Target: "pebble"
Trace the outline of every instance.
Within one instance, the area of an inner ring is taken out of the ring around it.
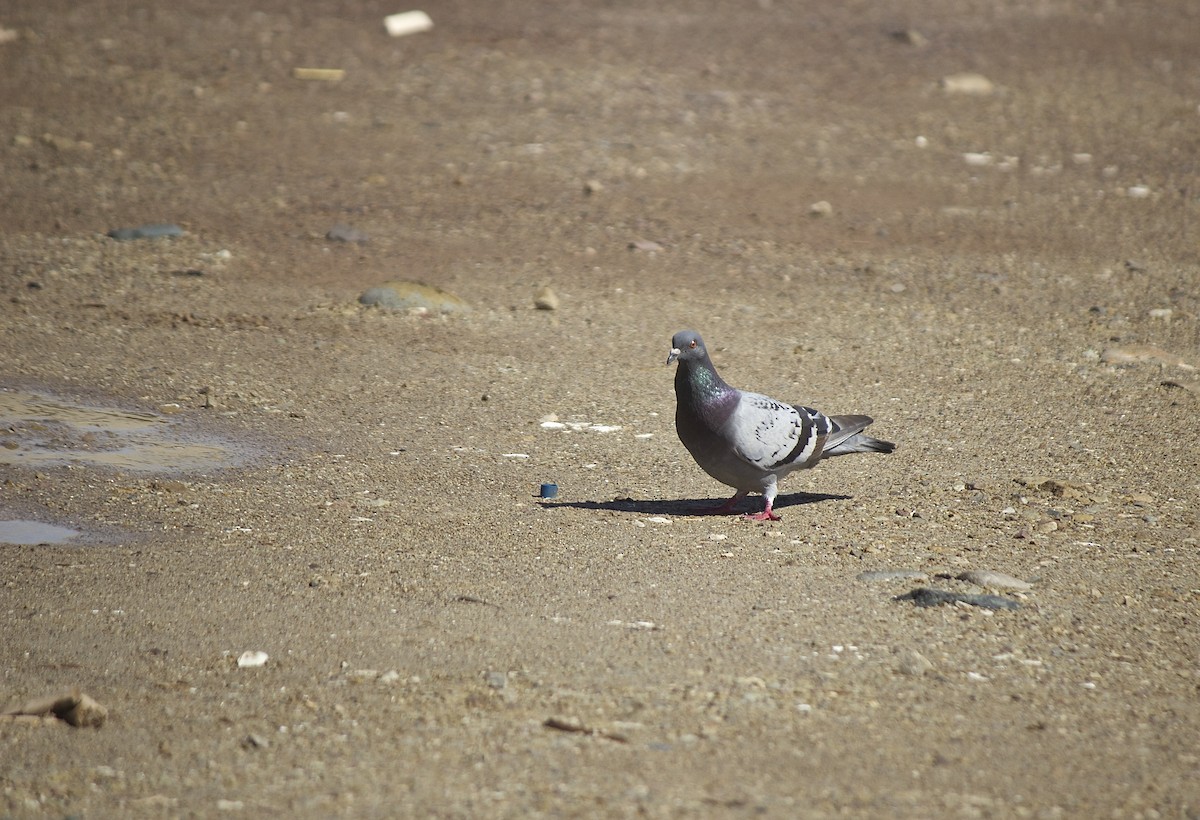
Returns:
[[[920,607],[931,607],[946,604],[962,603],[993,610],[1006,609],[1014,610],[1019,609],[1021,605],[1016,601],[999,596],[991,595],[971,595],[951,592],[942,590],[920,587],[902,595],[896,596],[892,600],[899,601],[910,600]]]
[[[1008,589],[1022,591],[1032,589],[1032,584],[1001,572],[986,570],[971,570],[959,574],[957,578],[984,588],[997,589]]]
[[[384,21],[385,28],[390,36],[397,37],[428,31],[434,26],[431,17],[425,12],[417,9],[385,16]]]
[[[437,313],[444,314],[463,313],[470,310],[469,305],[456,295],[419,282],[396,280],[366,290],[359,296],[359,302],[364,305],[393,310],[406,310],[423,313]]]
[[[541,289],[536,295],[534,301],[535,308],[539,310],[551,311],[558,310],[560,303],[559,298],[555,292],[548,286]]]
[[[920,653],[914,650],[907,650],[901,656],[897,664],[897,670],[902,674],[913,677],[920,677],[933,670],[933,663]]]
[[[982,96],[992,94],[994,90],[994,84],[986,77],[977,73],[965,72],[944,76],[939,83],[946,93],[953,93]]]
[[[928,580],[928,574],[924,572],[913,570],[875,570],[861,572],[856,576],[857,580],[872,582],[899,580],[906,580],[923,581]]]
[[[107,236],[119,241],[165,237],[178,237],[184,234],[183,229],[177,225],[169,223],[151,223],[132,228],[125,228],[113,229],[107,232]]]
[[[369,242],[369,238],[366,233],[351,226],[339,223],[333,226],[326,234],[326,239],[332,241],[336,241],[348,243],[365,244]]]
[[[833,207],[829,201],[821,200],[810,205],[809,210],[810,216],[817,217],[824,217],[832,215],[833,211]]]
[[[237,661],[238,668],[251,668],[264,666],[267,662],[269,658],[267,652],[247,650],[240,655]]]

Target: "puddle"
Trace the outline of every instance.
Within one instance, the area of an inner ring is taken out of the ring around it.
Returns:
[[[0,464],[36,469],[67,464],[86,465],[141,472],[193,472],[233,467],[246,461],[231,445],[215,438],[187,434],[178,422],[155,414],[132,412],[117,408],[84,405],[49,395],[22,391],[0,390],[0,434]]]
[[[30,520],[0,520],[0,544],[17,545],[56,545],[63,544],[80,535],[79,531],[68,528]]]

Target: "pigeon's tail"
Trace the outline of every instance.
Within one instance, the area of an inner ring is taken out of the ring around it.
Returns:
[[[871,452],[890,453],[895,450],[896,444],[866,435],[863,430],[874,421],[871,417],[863,415],[829,416],[833,428],[826,441],[825,447],[821,455],[824,458],[853,453],[866,453]]]

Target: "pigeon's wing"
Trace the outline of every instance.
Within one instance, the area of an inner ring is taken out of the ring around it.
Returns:
[[[792,465],[805,465],[819,459],[826,438],[834,427],[827,417],[812,408],[789,405],[759,394],[743,393],[727,424],[724,436],[738,457],[764,472],[770,472]]]

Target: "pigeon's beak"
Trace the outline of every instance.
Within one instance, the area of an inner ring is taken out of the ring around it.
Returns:
[[[677,360],[681,354],[681,350],[677,348],[672,348],[665,365],[669,365]]]

